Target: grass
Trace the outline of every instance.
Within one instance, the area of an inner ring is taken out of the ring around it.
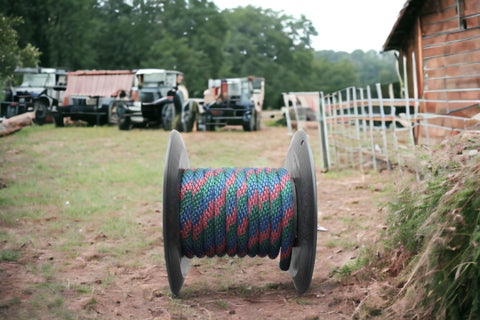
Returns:
[[[0,251],[0,261],[16,261],[22,257],[22,252],[19,250],[7,249],[3,249],[5,250]]]
[[[126,132],[120,131],[115,127],[74,127],[56,128],[50,125],[27,127],[15,134],[0,139],[0,181],[7,186],[0,190],[0,241],[5,244],[0,252],[0,262],[27,260],[18,267],[42,283],[36,283],[27,279],[21,285],[25,296],[11,304],[8,316],[15,318],[40,318],[50,314],[57,318],[72,319],[78,317],[67,309],[72,297],[93,295],[94,285],[78,283],[64,284],[60,275],[83,258],[90,265],[89,259],[102,260],[108,266],[134,270],[146,263],[164,265],[163,251],[159,252],[162,230],[159,224],[162,215],[156,211],[161,210],[164,162],[169,133],[162,130],[134,130]],[[269,162],[268,150],[258,153],[251,153],[252,139],[239,139],[245,132],[223,132],[204,135],[193,134],[182,134],[192,167],[247,167],[278,166]],[[111,286],[117,276],[107,271],[99,284],[104,288]],[[36,253],[32,249],[42,252],[56,252],[49,261],[32,258]],[[205,143],[205,135],[210,139],[218,139],[213,143]],[[291,138],[285,135],[285,152]],[[94,305],[98,302],[92,297],[88,305]],[[5,249],[19,247],[26,244],[22,250]]]
[[[386,254],[385,258],[378,261],[377,269],[382,269],[397,259],[403,265],[399,271],[395,266],[395,272],[401,272],[398,277],[400,285],[395,297],[385,309],[388,318],[457,319],[476,319],[480,317],[479,271],[480,255],[480,221],[478,209],[480,205],[480,185],[478,177],[480,170],[480,159],[476,157],[464,157],[455,150],[460,147],[464,150],[478,149],[480,137],[457,135],[445,144],[432,148],[430,154],[421,156],[423,165],[418,168],[423,181],[419,182],[408,179],[397,181],[398,193],[389,203],[388,227],[383,248]],[[338,272],[347,274],[351,271],[347,267]]]

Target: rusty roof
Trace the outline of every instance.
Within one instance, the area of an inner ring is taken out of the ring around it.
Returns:
[[[67,88],[65,94],[67,96],[77,95],[79,96],[102,97],[110,97],[118,95],[121,91],[125,91],[125,93],[129,94],[131,89],[135,73],[131,71],[119,70],[116,71],[112,70],[101,70],[89,71],[84,71],[68,72],[68,77]]]

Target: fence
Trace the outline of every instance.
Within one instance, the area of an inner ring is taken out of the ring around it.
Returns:
[[[295,125],[299,129],[315,120],[321,142],[323,169],[327,170],[334,168],[356,168],[363,170],[370,167],[376,170],[390,169],[395,165],[401,165],[408,161],[416,162],[416,151],[418,145],[431,145],[437,143],[446,136],[466,131],[480,133],[480,119],[425,113],[419,113],[419,105],[423,103],[440,102],[431,100],[406,98],[407,99],[394,98],[392,86],[389,86],[388,98],[384,98],[381,85],[377,83],[375,97],[372,97],[372,91],[370,87],[362,88],[351,87],[326,95],[322,92],[292,92],[283,94],[285,106],[288,106],[286,115],[289,134]],[[480,100],[469,100],[453,101],[449,100],[453,104],[458,103],[475,105],[480,104]]]

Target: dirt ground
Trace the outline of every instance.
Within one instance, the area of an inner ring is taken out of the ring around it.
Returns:
[[[72,312],[75,319],[348,319],[357,318],[368,301],[384,301],[391,286],[387,277],[380,283],[373,279],[359,279],[332,272],[359,257],[359,253],[380,237],[384,227],[385,213],[380,204],[386,195],[387,174],[333,173],[322,173],[317,164],[318,225],[328,230],[318,232],[315,268],[310,290],[302,296],[297,294],[288,272],[280,271],[278,261],[265,258],[227,258],[193,259],[180,297],[174,299],[169,290],[165,265],[153,263],[144,257],[155,254],[163,254],[163,240],[159,232],[162,228],[162,203],[138,203],[137,221],[149,239],[157,239],[154,246],[139,249],[137,257],[138,263],[134,267],[122,264],[112,265],[107,257],[93,245],[99,243],[115,245],[109,237],[96,231],[93,225],[85,229],[85,235],[92,245],[86,246],[81,254],[73,259],[65,252],[58,252],[48,241],[34,246],[26,240],[22,248],[24,254],[18,262],[0,261],[0,314],[8,318],[22,318],[22,312],[14,309],[30,298],[27,284],[63,283],[62,294],[64,307]],[[255,134],[263,136],[257,141],[268,141],[273,146],[283,142],[274,143],[276,139],[284,140],[285,128],[266,128]],[[30,271],[31,266],[44,264],[50,262],[64,266],[47,278]],[[201,141],[207,133],[198,132],[184,136],[186,145]],[[48,220],[22,222],[28,227],[35,229],[44,227]],[[271,151],[272,160],[284,159],[284,151]],[[83,285],[95,289],[87,294],[79,295],[78,291]],[[52,318],[72,318],[57,313]],[[49,319],[48,315],[38,313],[38,318]],[[253,148],[267,148],[260,142]],[[310,130],[309,135],[317,135],[316,130]]]

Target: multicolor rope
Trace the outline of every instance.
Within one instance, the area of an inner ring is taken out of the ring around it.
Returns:
[[[292,182],[286,168],[237,168],[205,169],[184,169],[180,190],[180,235],[183,254],[188,258],[197,257],[208,257],[229,255],[243,257],[247,255],[264,257],[268,255],[272,259],[276,259],[280,250],[280,261],[279,265],[282,270],[289,270],[294,236],[294,215]]]

